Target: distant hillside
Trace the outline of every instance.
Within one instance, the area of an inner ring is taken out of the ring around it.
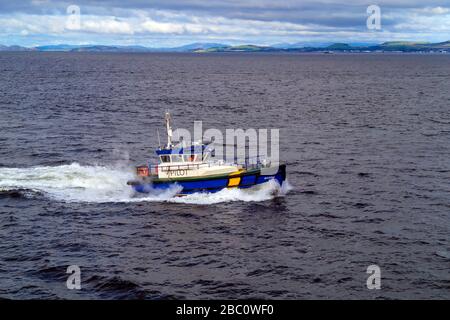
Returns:
[[[193,51],[202,50],[206,50],[212,48],[217,48],[226,47],[227,45],[219,43],[194,43],[186,45],[172,48],[168,48],[165,50],[170,50],[180,52]]]
[[[10,46],[0,45],[0,51],[33,51],[36,49],[32,48],[28,48],[20,46],[14,45]]]
[[[325,46],[315,46],[295,47],[295,44],[291,45],[285,44],[284,48],[282,44],[275,45],[277,47],[249,45],[233,46],[217,47],[213,47],[206,50],[196,50],[195,52],[201,53],[222,52],[433,52],[437,51],[450,52],[450,41],[438,43],[415,42],[399,41],[387,42],[377,45],[360,43],[351,44],[343,43],[335,43]]]
[[[443,42],[432,44],[431,43],[431,47],[441,48],[446,49],[446,48],[450,48],[450,40],[448,41]]]
[[[29,48],[18,46],[10,46],[0,45],[0,51],[41,51],[46,52],[51,51],[74,52],[183,52],[204,53],[227,52],[329,52],[327,53],[336,52],[446,52],[450,53],[450,41],[436,43],[405,41],[391,41],[379,44],[367,43],[313,43],[309,42],[288,44],[278,44],[271,46],[265,46],[249,44],[241,45],[232,45],[217,43],[194,43],[172,48],[153,48],[142,46],[91,45],[73,45],[65,44],[38,46],[33,48]]]
[[[75,48],[79,48],[80,46],[75,45],[59,44],[57,45],[51,45],[39,46],[35,47],[36,50],[41,51],[70,51]]]
[[[195,50],[194,52],[200,53],[217,52],[252,52],[271,51],[275,51],[282,50],[284,49],[279,49],[267,46],[247,45],[240,45],[236,46],[228,46],[214,47],[207,49]]]
[[[348,44],[344,43],[335,43],[326,47],[327,50],[351,50],[353,47]]]
[[[68,45],[64,44],[43,46],[36,47],[37,50],[42,51],[60,51],[83,52],[192,52],[198,50],[208,49],[214,47],[218,47],[227,46],[219,43],[193,43],[186,45],[177,47],[165,48],[153,48],[141,46],[127,46],[105,45]]]
[[[427,51],[444,50],[450,48],[450,41],[438,43],[416,42],[400,41],[394,41],[390,42],[386,42],[376,46],[369,47],[374,50],[393,51],[409,52],[420,51]]]
[[[150,49],[145,47],[139,46],[112,46],[96,45],[94,46],[86,46],[76,47],[69,50],[72,52],[146,52],[153,51]]]

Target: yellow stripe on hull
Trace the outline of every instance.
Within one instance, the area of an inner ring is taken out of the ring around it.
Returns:
[[[237,176],[235,175],[239,175],[244,172],[245,172],[245,169],[241,169],[239,170],[229,174],[230,177]]]
[[[228,183],[228,187],[234,187],[238,186],[241,180],[241,177],[237,177],[233,178],[230,178]]]

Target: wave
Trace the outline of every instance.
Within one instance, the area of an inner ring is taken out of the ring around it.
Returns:
[[[283,196],[292,190],[292,186],[286,180],[281,187],[275,180],[271,180],[263,184],[247,189],[239,189],[235,188],[231,189],[224,189],[215,193],[196,193],[182,197],[170,199],[169,202],[185,203],[192,204],[214,204],[224,202],[240,201],[249,202],[256,202],[269,200],[279,196]]]
[[[38,196],[43,194],[50,199],[67,202],[86,202],[99,203],[122,202],[163,202],[202,204],[210,204],[234,201],[262,201],[269,200],[277,196],[284,196],[293,187],[286,181],[281,188],[276,181],[270,181],[264,184],[248,189],[225,189],[215,193],[197,193],[181,197],[174,196],[181,190],[178,185],[163,191],[153,190],[147,194],[137,194],[125,183],[134,177],[134,171],[130,168],[99,166],[85,166],[75,163],[68,165],[35,167],[27,168],[0,168],[0,193],[9,193],[19,190],[29,190],[30,196]]]

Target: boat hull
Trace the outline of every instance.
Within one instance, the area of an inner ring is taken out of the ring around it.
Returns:
[[[217,192],[225,188],[238,188],[242,189],[247,188],[273,180],[276,180],[281,186],[286,178],[286,165],[280,165],[276,173],[272,174],[266,174],[259,169],[255,170],[244,171],[240,173],[211,177],[185,179],[161,180],[157,179],[151,182],[134,183],[132,186],[135,191],[141,193],[148,193],[154,190],[166,190],[176,185],[182,187],[182,190],[177,194],[184,195],[200,192]]]

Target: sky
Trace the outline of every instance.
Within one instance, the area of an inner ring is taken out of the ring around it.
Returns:
[[[450,40],[450,0],[353,0],[304,0],[220,0],[126,0],[82,0],[64,1],[42,0],[0,0],[0,45],[20,45],[30,47],[49,44],[63,44],[140,45],[150,47],[173,47],[196,42],[269,45],[284,43],[312,43],[345,42],[376,43],[401,40],[437,42]],[[367,20],[374,12],[367,13],[367,8],[371,5],[377,5],[380,10],[379,29],[368,28]]]

